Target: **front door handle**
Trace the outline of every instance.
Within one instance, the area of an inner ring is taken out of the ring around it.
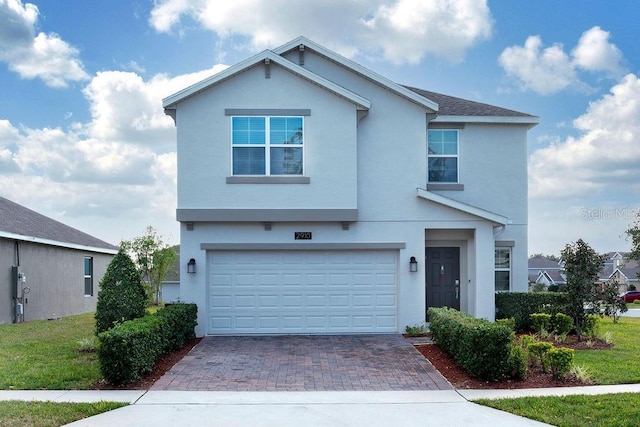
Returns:
[[[460,299],[459,298],[459,287],[457,287],[455,288],[456,294],[456,300]]]

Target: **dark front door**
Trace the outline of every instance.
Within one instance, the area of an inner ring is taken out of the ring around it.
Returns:
[[[460,251],[459,247],[427,247],[425,264],[426,266],[426,308],[433,307],[446,307],[460,309]]]

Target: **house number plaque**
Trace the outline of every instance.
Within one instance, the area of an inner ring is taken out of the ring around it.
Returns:
[[[294,239],[297,240],[312,240],[312,232],[294,232]]]

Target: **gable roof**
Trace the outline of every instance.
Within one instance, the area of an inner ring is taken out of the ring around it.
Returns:
[[[417,191],[417,197],[451,208],[458,210],[464,213],[470,214],[489,221],[499,225],[506,225],[511,223],[510,219],[499,214],[458,201],[429,191],[418,188]]]
[[[528,258],[528,269],[545,269],[547,270],[552,269],[562,269],[562,265],[561,265],[560,261],[555,260],[540,256],[536,256]]]
[[[267,63],[269,64],[274,63],[303,78],[355,104],[358,109],[367,111],[370,107],[370,101],[308,70],[269,50],[266,50],[258,54],[207,78],[172,95],[163,99],[163,106],[167,115],[169,110],[175,110],[178,103],[255,66]]]
[[[0,238],[33,242],[76,249],[113,254],[117,253],[118,247],[103,241],[90,235],[52,219],[0,196]]]

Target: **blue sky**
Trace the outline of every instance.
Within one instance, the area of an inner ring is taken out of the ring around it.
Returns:
[[[640,5],[636,0],[607,1],[435,0],[427,2],[419,0],[237,0],[233,2],[196,0],[46,0],[40,1],[0,0],[0,195],[114,244],[144,233],[145,226],[152,225],[171,243],[179,241],[179,231],[175,218],[175,131],[172,120],[163,114],[160,99],[265,49],[272,49],[302,34],[396,82],[539,115],[542,123],[529,132],[529,253],[557,253],[568,243],[582,238],[599,252],[629,250],[623,231],[635,220],[640,207],[640,47],[637,40]]]

